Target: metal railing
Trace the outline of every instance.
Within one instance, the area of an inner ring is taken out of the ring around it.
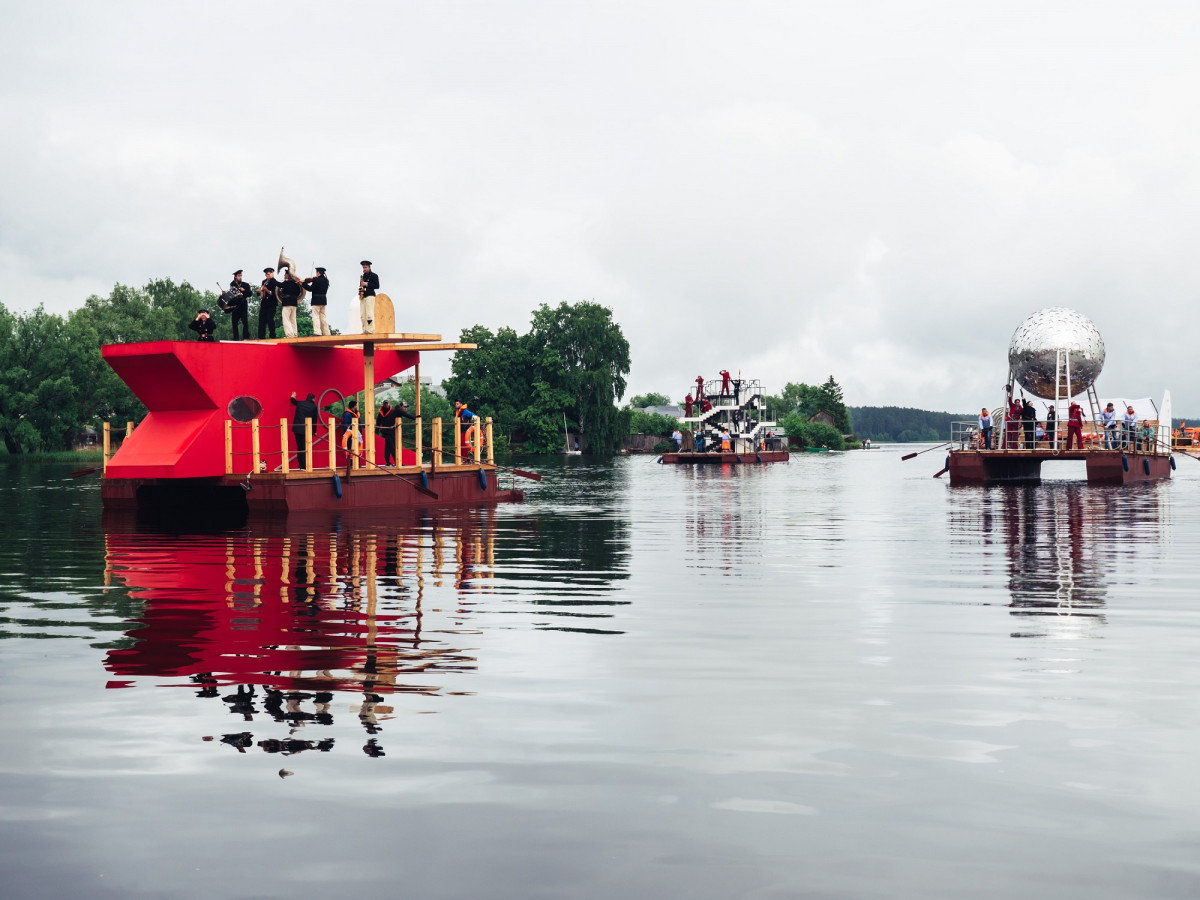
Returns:
[[[1025,419],[994,424],[990,438],[990,446],[984,447],[981,443],[981,430],[977,421],[967,422],[951,422],[951,443],[961,450],[1045,450],[1060,452],[1067,450],[1068,426],[1061,422],[1051,431],[1045,431],[1040,438],[1035,434],[1030,438],[1024,426]],[[1119,450],[1147,453],[1158,455],[1171,452],[1158,438],[1158,423],[1151,420],[1153,427],[1150,434],[1140,433],[1140,429],[1127,428],[1122,422],[1112,429],[1105,429],[1095,422],[1082,422],[1080,445],[1074,448],[1086,451]],[[1044,427],[1044,423],[1038,421],[1037,425]]]

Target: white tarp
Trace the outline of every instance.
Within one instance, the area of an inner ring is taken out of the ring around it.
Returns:
[[[1158,409],[1151,398],[1109,398],[1100,398],[1101,410],[1102,412],[1111,401],[1118,422],[1123,422],[1128,406],[1133,406],[1139,424],[1145,420],[1157,421],[1159,417]]]
[[[1159,411],[1151,398],[1110,398],[1101,398],[1099,411],[1103,411],[1109,402],[1113,403],[1118,422],[1122,422],[1128,406],[1133,405],[1139,424],[1144,420],[1158,421]],[[1030,398],[1038,412],[1038,418],[1044,420],[1046,411],[1053,405],[1053,401]],[[1070,401],[1063,401],[1059,403],[1058,418],[1059,422],[1065,422]],[[1090,414],[1086,396],[1081,396],[1074,399],[1084,408],[1084,420],[1086,421]]]

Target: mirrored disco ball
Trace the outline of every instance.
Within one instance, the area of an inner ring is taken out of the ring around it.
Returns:
[[[1100,375],[1105,357],[1105,346],[1099,331],[1089,319],[1077,311],[1064,308],[1047,308],[1031,315],[1017,327],[1011,339],[1008,356],[1015,383],[1026,392],[1043,399],[1053,399],[1055,394],[1057,350],[1070,351],[1070,388],[1064,384],[1064,392],[1069,398],[1081,393]],[[1065,364],[1058,377],[1066,381]]]

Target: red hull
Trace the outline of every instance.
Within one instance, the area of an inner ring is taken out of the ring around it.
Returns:
[[[438,496],[434,497],[419,490],[420,472],[395,474],[388,470],[356,470],[347,477],[345,469],[335,474],[329,470],[300,475],[223,476],[206,479],[103,479],[101,490],[104,506],[111,509],[155,508],[161,510],[217,509],[254,514],[286,514],[317,510],[380,509],[422,509],[437,506],[464,506],[523,501],[524,492],[518,489],[501,489],[497,470],[486,467],[464,466],[427,473],[428,489]],[[479,479],[483,470],[486,487]]]

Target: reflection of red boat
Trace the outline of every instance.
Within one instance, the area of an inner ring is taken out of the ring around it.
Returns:
[[[281,512],[318,509],[393,508],[486,504],[523,498],[521,490],[500,490],[492,451],[490,419],[478,430],[470,453],[462,453],[457,419],[444,449],[442,431],[452,429],[437,419],[399,430],[400,466],[383,466],[383,437],[374,430],[374,384],[419,365],[421,350],[474,349],[472,344],[437,344],[438,335],[391,334],[212,343],[170,341],[104,346],[103,357],[148,408],[148,414],[106,465],[101,494],[106,508],[152,507],[167,510],[240,509],[252,512]],[[375,436],[350,455],[338,446],[340,431],[328,420],[320,422],[310,435],[293,434],[291,394],[334,397],[364,392],[362,431]],[[305,465],[301,465],[298,451],[307,448]],[[415,413],[420,418],[419,388]]]
[[[475,659],[446,638],[458,632],[465,612],[457,598],[489,587],[494,551],[490,513],[460,513],[451,518],[395,520],[360,531],[330,527],[305,533],[277,527],[182,538],[161,538],[106,522],[106,583],[122,582],[144,606],[126,645],[109,651],[105,664],[112,677],[109,687],[127,687],[137,678],[186,679],[210,685],[255,685],[287,691],[437,692],[436,676],[475,669]],[[442,586],[441,571],[448,572],[445,588],[454,591],[454,601],[439,598],[432,622],[425,608],[426,570],[440,574],[430,580],[432,589]]]

